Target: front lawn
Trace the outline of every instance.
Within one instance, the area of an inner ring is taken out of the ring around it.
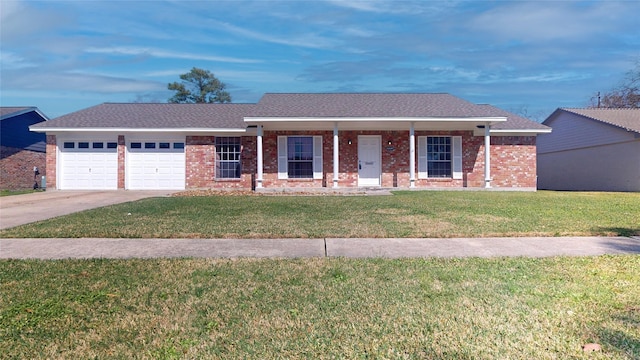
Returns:
[[[637,359],[640,353],[640,257],[631,255],[582,258],[508,259],[321,259],[240,259],[68,260],[58,261],[0,260],[0,354],[7,359],[106,359],[343,359]],[[603,351],[586,354],[580,348],[586,343],[599,343]]]
[[[36,192],[39,190],[23,189],[25,190],[9,190],[3,189],[5,190],[0,190],[0,197],[9,196],[26,194]]]
[[[453,237],[603,235],[640,235],[640,193],[525,192],[421,191],[400,191],[391,196],[215,196],[154,198],[92,210],[0,231],[0,237],[70,237],[195,238],[277,238],[370,237]]]

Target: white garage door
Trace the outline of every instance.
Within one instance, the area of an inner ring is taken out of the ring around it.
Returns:
[[[128,142],[128,151],[126,172],[128,175],[127,189],[152,190],[181,190],[185,188],[185,163],[184,140],[169,141],[165,140],[157,141],[153,140],[135,141]]]
[[[108,190],[117,189],[117,179],[118,173],[117,158],[117,142],[113,141],[95,140],[97,141],[83,140],[81,141],[63,141],[60,147],[60,173],[59,177],[60,183],[59,188],[65,190],[86,190],[93,189]]]

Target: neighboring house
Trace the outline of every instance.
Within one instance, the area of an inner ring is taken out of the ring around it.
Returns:
[[[34,167],[37,167],[40,174],[45,175],[45,135],[28,131],[30,126],[49,119],[35,107],[0,107],[0,189],[8,190],[29,189],[33,188],[35,179],[40,187],[41,175],[35,176]]]
[[[577,109],[559,108],[542,123],[553,128],[553,133],[538,137],[538,172],[540,189],[565,190],[630,191],[640,191],[640,109],[617,109],[603,108]]]
[[[488,105],[477,105],[448,94],[380,94],[370,93],[322,94],[265,94],[257,104],[102,104],[31,127],[32,131],[47,132],[47,178],[49,188],[66,189],[170,189],[229,188],[258,189],[391,187],[406,188],[473,188],[536,189],[536,135],[551,132],[548,127]]]

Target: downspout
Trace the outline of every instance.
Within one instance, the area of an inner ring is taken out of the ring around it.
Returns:
[[[415,188],[415,132],[415,123],[411,121],[410,126],[410,157],[409,161],[410,177],[410,188]]]
[[[490,123],[486,123],[484,130],[485,154],[485,167],[484,171],[485,175],[485,188],[491,188],[491,180],[490,165],[491,167],[490,158]]]
[[[256,188],[263,188],[263,126],[258,124],[257,129],[257,169]]]
[[[333,132],[333,188],[338,188],[339,172],[339,143],[338,128],[338,124],[339,123],[335,122]]]

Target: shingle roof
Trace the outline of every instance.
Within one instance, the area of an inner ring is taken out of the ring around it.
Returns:
[[[161,129],[200,128],[242,129],[246,128],[243,118],[256,104],[183,104],[161,103],[105,103],[59,117],[42,124],[32,126],[33,129],[42,128],[153,128]]]
[[[586,117],[598,121],[622,128],[628,131],[632,131],[640,133],[640,108],[562,108],[562,110]]]
[[[424,93],[286,93],[267,93],[262,97],[252,115],[259,117],[296,117],[301,118],[310,117],[390,117],[441,117],[445,118],[458,117],[481,117],[492,116],[491,112],[482,107],[446,93],[428,94]]]
[[[17,113],[32,109],[34,110],[37,108],[33,107],[0,107],[0,115],[1,119],[11,116],[16,113]]]
[[[371,117],[386,118],[477,118],[506,117],[507,121],[496,125],[492,128],[503,130],[546,130],[548,127],[489,105],[477,105],[449,94],[439,93],[433,94],[381,93],[268,93],[256,104],[201,104],[131,103],[106,103],[65,115],[49,121],[45,124],[33,125],[32,129],[69,128],[86,129],[90,128],[173,129],[246,129],[245,117],[314,118],[367,118]]]
[[[267,93],[261,99],[251,115],[257,117],[295,117],[299,118],[328,117],[391,117],[412,117],[437,118],[506,117],[507,121],[493,126],[492,129],[507,130],[548,130],[549,127],[489,105],[478,105],[446,93],[276,93]]]

